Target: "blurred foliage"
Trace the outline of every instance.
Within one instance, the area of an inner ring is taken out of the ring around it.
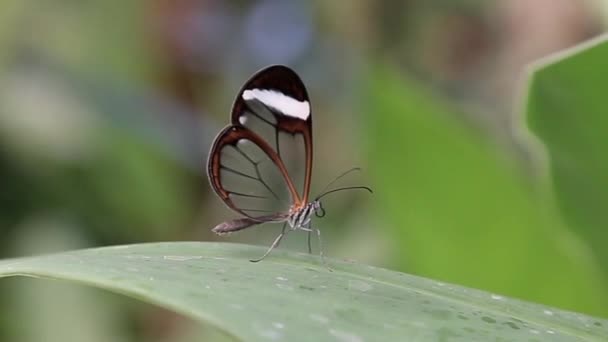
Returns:
[[[43,73],[6,79],[14,81],[0,94],[6,114],[0,116],[0,132],[8,155],[4,156],[4,172],[22,175],[17,182],[8,183],[7,189],[0,198],[7,203],[5,219],[18,222],[37,210],[58,212],[79,219],[99,239],[108,243],[166,238],[194,207],[189,201],[194,195],[187,183],[192,176],[188,171],[174,164],[165,151],[150,143],[139,133],[121,121],[99,114],[114,108],[98,107],[95,102],[76,96],[74,85],[58,80],[43,68],[30,68]],[[47,102],[45,106],[27,104],[27,100],[37,96]],[[129,107],[137,111],[145,108],[136,103]],[[29,202],[25,208],[19,208],[20,200]],[[108,225],[115,227],[110,231],[104,231]],[[128,117],[121,120],[128,123]]]
[[[449,115],[450,110],[421,90],[394,76],[390,69],[377,68],[371,74],[363,93],[368,95],[365,109],[371,113],[367,122],[370,129],[369,148],[376,178],[378,207],[393,231],[393,260],[396,267],[434,278],[481,288],[584,312],[606,315],[608,306],[607,284],[597,268],[579,249],[585,249],[572,241],[566,242],[569,232],[550,205],[551,200],[540,191],[535,191],[517,168],[505,159],[503,153],[484,138]]]
[[[572,50],[564,54],[538,65],[538,69],[534,71],[530,86],[527,105],[529,127],[546,145],[553,184],[560,208],[575,233],[584,239],[602,269],[604,277],[608,280],[608,211],[605,206],[608,201],[608,122],[606,89],[608,89],[608,67],[605,62],[608,58],[608,44],[605,37],[590,44]]]

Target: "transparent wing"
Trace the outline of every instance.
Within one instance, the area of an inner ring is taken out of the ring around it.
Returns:
[[[272,66],[257,73],[243,86],[234,103],[231,119],[232,124],[219,133],[215,140],[209,156],[208,169],[210,181],[215,191],[230,208],[250,218],[262,220],[284,220],[292,205],[300,206],[308,202],[312,164],[312,123],[308,98],[305,87],[299,78],[291,69],[281,66]]]
[[[292,203],[296,203],[303,202],[303,195],[305,192],[304,184],[306,175],[306,149],[304,139],[302,134],[294,134],[283,131],[279,128],[279,122],[273,114],[265,107],[259,103],[252,102],[241,114],[239,118],[242,126],[256,133],[262,139],[267,142],[282,162],[298,195],[290,199]]]
[[[277,65],[269,67],[258,72],[245,84],[237,96],[233,108],[231,121],[233,125],[240,125],[253,131],[270,144],[272,148],[283,162],[294,185],[297,190],[297,198],[293,198],[295,205],[308,202],[313,157],[312,132],[312,118],[309,98],[305,86],[297,74],[292,70],[284,66]]]
[[[217,137],[211,152],[209,162],[209,174],[211,183],[215,191],[230,208],[248,217],[266,216],[275,213],[287,212],[292,204],[290,184],[286,176],[282,162],[270,146],[255,133],[241,126],[228,126]]]

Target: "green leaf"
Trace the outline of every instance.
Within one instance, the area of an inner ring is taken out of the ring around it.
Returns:
[[[591,247],[604,272],[604,276],[608,279],[608,250],[605,245],[608,240],[608,211],[606,207],[608,200],[608,37],[607,35],[555,56],[538,64],[531,76],[527,106],[527,121],[532,132],[543,141],[549,156],[549,165],[557,199],[562,210],[572,229],[586,240]]]
[[[263,254],[264,248],[250,246],[215,243],[187,243],[183,242],[132,245],[73,251],[52,255],[6,260],[0,263],[0,276],[20,275],[70,280],[114,291],[162,306],[220,328],[235,339],[251,341],[286,340],[329,341],[428,340],[524,340],[545,341],[605,340],[608,336],[608,321],[587,316],[511,299],[496,295],[351,262],[328,260],[333,272],[320,263],[318,257],[299,253],[277,251],[261,263],[253,264],[247,260]]]
[[[374,201],[388,223],[394,245],[395,267],[424,276],[505,294],[532,301],[597,315],[608,315],[608,283],[595,263],[588,257],[587,248],[573,235],[552,206],[551,198],[522,173],[492,141],[470,127],[463,125],[462,116],[450,106],[388,68],[379,68],[371,74],[364,93],[368,115],[370,161],[376,176]]]

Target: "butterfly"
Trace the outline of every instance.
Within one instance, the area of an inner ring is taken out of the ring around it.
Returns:
[[[312,114],[307,91],[300,77],[290,68],[280,65],[273,65],[260,70],[247,81],[238,93],[232,108],[231,123],[216,136],[209,153],[207,166],[209,181],[214,191],[227,206],[242,216],[215,226],[212,231],[220,235],[236,232],[260,224],[270,222],[283,224],[281,232],[261,258],[249,260],[255,263],[265,258],[281,241],[288,231],[308,231],[308,249],[311,253],[311,234],[316,233],[319,243],[320,255],[323,260],[320,230],[312,227],[312,216],[323,217],[326,213],[319,199],[333,192],[351,189],[363,189],[371,192],[370,188],[363,186],[344,187],[325,191],[314,199],[310,198],[313,158]],[[340,178],[359,168],[354,168],[342,174],[327,185],[324,190]]]

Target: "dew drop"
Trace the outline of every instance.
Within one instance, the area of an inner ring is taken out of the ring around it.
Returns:
[[[293,287],[285,284],[279,283],[274,284],[279,288],[285,290],[293,290]]]
[[[516,324],[513,322],[505,322],[504,324],[508,326],[513,329],[518,330],[521,328]]]
[[[312,287],[311,287],[304,285],[299,285],[298,287],[301,289],[310,291],[314,291],[315,289]]]
[[[482,319],[484,321],[488,323],[496,323],[496,320],[492,318],[487,316],[483,316]]]
[[[354,334],[334,329],[330,329],[329,332],[332,336],[336,337],[339,341],[346,342],[363,342],[362,338]]]
[[[327,324],[329,321],[330,320],[326,317],[322,315],[318,314],[310,314],[309,317],[313,320],[323,324]]]
[[[111,249],[116,250],[126,249],[130,247],[130,245],[117,245],[119,246],[115,246],[111,247]]]
[[[282,334],[279,332],[275,330],[270,329],[268,330],[263,330],[259,332],[260,336],[271,340],[277,340],[281,338]]]
[[[372,290],[373,288],[373,286],[365,282],[358,280],[349,280],[349,289],[353,289],[358,290],[362,292],[366,292]]]
[[[165,260],[180,261],[184,261],[196,259],[202,259],[202,256],[191,256],[173,255],[167,255],[163,257]]]
[[[397,327],[393,325],[388,323],[383,323],[383,327],[386,329],[394,329]]]

